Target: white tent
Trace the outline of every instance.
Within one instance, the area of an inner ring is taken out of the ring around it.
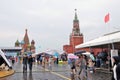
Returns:
[[[57,52],[59,55],[60,55],[64,53],[64,51],[55,50],[51,49],[49,49],[43,52],[51,55],[55,55],[53,54]]]
[[[5,61],[9,67],[13,67],[11,65],[5,56],[5,55],[1,49],[0,50],[0,54],[1,56]]]
[[[79,45],[75,46],[75,48],[82,48],[89,47],[102,45],[106,44],[110,44],[118,42],[120,42],[120,31],[116,31],[118,32],[115,32],[108,34],[105,35],[90,41],[84,43]]]

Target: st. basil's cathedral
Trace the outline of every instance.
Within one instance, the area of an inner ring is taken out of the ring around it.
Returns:
[[[22,52],[32,51],[30,52],[35,53],[35,41],[33,39],[30,44],[30,41],[29,43],[28,30],[26,28],[25,33],[25,34],[23,39],[20,43],[18,39],[15,43],[15,47],[22,47]]]

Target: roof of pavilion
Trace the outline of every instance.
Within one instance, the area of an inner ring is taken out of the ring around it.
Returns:
[[[75,48],[82,48],[91,47],[103,45],[115,43],[120,42],[120,31],[115,31],[117,32],[113,32],[102,36],[87,42],[81,44],[76,46]]]
[[[23,48],[21,47],[0,47],[0,49],[5,50],[21,50]]]

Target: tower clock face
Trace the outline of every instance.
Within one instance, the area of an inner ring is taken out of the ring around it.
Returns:
[[[79,27],[78,23],[74,23],[74,27],[77,28]]]

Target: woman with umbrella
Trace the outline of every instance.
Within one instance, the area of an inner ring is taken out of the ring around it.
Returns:
[[[94,71],[95,67],[94,69],[95,61],[95,59],[93,55],[94,54],[92,54],[89,52],[84,52],[86,53],[82,53],[82,54],[87,56],[88,60],[87,61],[87,80],[93,80],[92,76],[93,76]]]

